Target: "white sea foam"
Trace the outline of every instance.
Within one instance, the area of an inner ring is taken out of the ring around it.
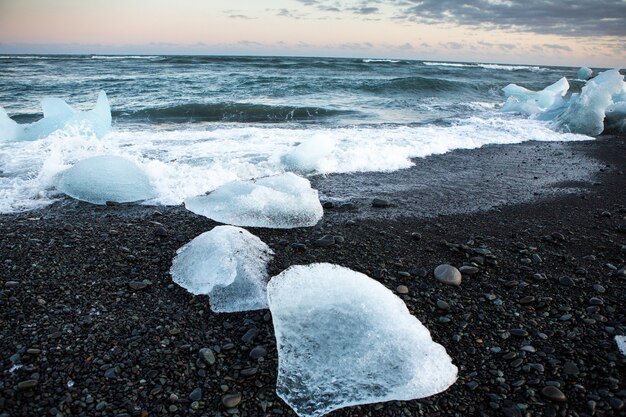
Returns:
[[[460,67],[476,67],[488,69],[504,70],[509,71],[523,70],[527,70],[535,72],[546,71],[547,69],[542,67],[534,66],[512,65],[493,64],[475,63],[460,63],[438,62],[421,62],[425,65],[430,66],[437,66]]]
[[[99,155],[115,155],[124,157],[138,166],[146,173],[159,196],[152,202],[166,205],[181,204],[186,198],[203,194],[231,181],[258,178],[294,170],[288,160],[302,164],[300,171],[311,168],[321,174],[373,171],[392,171],[412,166],[411,158],[440,154],[456,149],[470,149],[489,144],[512,144],[531,140],[544,141],[566,141],[591,139],[587,136],[554,132],[542,121],[517,119],[503,114],[496,113],[485,118],[476,117],[460,120],[451,126],[404,126],[325,128],[318,127],[302,129],[237,125],[219,125],[211,129],[194,129],[162,131],[115,128],[100,140],[92,136],[83,136],[80,131],[69,129],[58,131],[43,140],[5,143],[0,149],[0,212],[13,212],[27,210],[50,204],[60,194],[53,188],[55,175],[83,159]],[[311,153],[311,159],[306,159],[306,152],[297,152],[303,146],[313,148],[320,137],[323,152]],[[286,154],[298,157],[285,159]]]

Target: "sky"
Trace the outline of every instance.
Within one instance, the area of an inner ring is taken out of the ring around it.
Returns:
[[[353,0],[17,0],[0,0],[0,54],[30,53],[129,54],[201,54],[319,56],[410,59],[604,67],[626,67],[626,0],[383,0],[375,1]]]

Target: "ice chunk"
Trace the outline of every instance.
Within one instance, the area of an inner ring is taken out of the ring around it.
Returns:
[[[626,133],[626,101],[622,101],[611,105],[606,109],[605,128],[604,132],[619,133]]]
[[[626,356],[626,336],[621,336],[617,335],[619,336],[615,336],[615,341],[618,347],[618,348],[622,355]]]
[[[604,121],[606,110],[613,102],[612,96],[618,94],[622,91],[624,83],[623,77],[618,70],[610,70],[601,73],[597,76],[587,82],[578,96],[570,99],[569,106],[558,116],[554,120],[552,125],[555,129],[567,132],[584,134],[589,135],[599,135],[604,129]]]
[[[266,286],[268,278],[267,265],[273,254],[272,250],[257,237],[243,229],[231,226],[218,226],[208,232],[204,233],[179,249],[170,270],[174,282],[196,295],[201,294],[208,294],[211,302],[211,309],[215,312],[231,312],[253,310],[267,308]]]
[[[587,67],[582,67],[578,70],[577,74],[577,78],[580,80],[587,80],[592,77],[593,72],[594,71]]]
[[[331,136],[323,135],[318,135],[310,139],[301,143],[281,157],[281,162],[290,170],[302,172],[322,171],[321,164],[323,164],[323,159],[331,155],[335,146],[335,141]]]
[[[510,84],[503,88],[507,101],[502,107],[502,111],[509,112],[517,112],[529,115],[533,115],[541,113],[561,104],[563,100],[562,97],[565,96],[569,88],[569,84],[564,76],[560,80],[540,91],[533,91],[514,84]]]
[[[268,285],[268,301],[272,316],[277,342],[279,365],[277,387],[277,394],[302,417],[318,417],[337,409],[354,405],[395,400],[408,400],[430,396],[445,390],[457,380],[457,369],[442,346],[432,341],[429,331],[408,310],[404,302],[381,284],[362,274],[340,266],[328,264],[313,264],[306,266],[293,266],[271,279]]]
[[[56,179],[56,185],[58,190],[76,199],[102,205],[108,201],[122,203],[140,201],[155,198],[157,194],[145,173],[134,163],[121,157],[107,155],[88,158],[77,163],[72,167],[60,173]]]
[[[109,102],[105,92],[101,91],[94,109],[87,111],[76,111],[64,101],[58,98],[44,98],[41,103],[44,117],[36,122],[28,124],[18,124],[8,116],[5,110],[0,107],[0,141],[30,141],[44,138],[56,131],[69,126],[73,126],[93,134],[97,137],[103,137],[110,129],[112,120]]]
[[[317,190],[312,189],[308,180],[291,173],[286,173],[280,175],[259,179],[255,181],[237,181],[228,183],[218,188],[207,196],[194,197],[186,200],[185,205],[188,210],[220,222],[240,226],[279,228],[292,228],[313,226],[323,217],[323,210],[319,200]]]

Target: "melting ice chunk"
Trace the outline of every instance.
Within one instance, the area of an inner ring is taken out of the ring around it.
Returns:
[[[231,226],[218,226],[210,231],[202,234],[178,250],[170,271],[174,282],[196,295],[201,294],[208,294],[211,302],[211,309],[215,312],[233,312],[262,309],[267,307],[266,287],[268,278],[267,265],[273,254],[272,250],[257,237],[243,229]]]
[[[507,98],[506,102],[502,108],[502,111],[509,112],[516,112],[523,113],[527,115],[534,115],[548,110],[553,107],[561,104],[562,98],[567,92],[569,88],[569,84],[564,76],[560,80],[540,91],[533,91],[514,84],[507,85],[503,90]]]
[[[332,264],[313,264],[306,266],[294,266],[272,278],[268,286],[268,298],[277,341],[279,364],[277,387],[277,394],[302,417],[318,417],[337,409],[354,405],[395,400],[407,400],[425,397],[444,391],[457,380],[457,369],[442,346],[432,341],[429,331],[408,310],[404,302],[381,284],[360,273]]]
[[[207,196],[194,197],[186,200],[185,205],[188,210],[220,222],[240,226],[279,228],[292,228],[313,226],[323,217],[323,210],[319,200],[317,190],[312,189],[308,180],[292,173],[286,173],[280,175],[259,179],[255,181],[237,181],[225,184],[217,189]]]
[[[577,78],[580,80],[587,80],[592,77],[593,72],[594,71],[587,67],[581,67],[577,72]]]
[[[100,91],[96,105],[91,111],[76,111],[63,100],[56,98],[44,98],[41,103],[44,117],[36,122],[28,124],[19,124],[10,118],[4,109],[0,107],[0,141],[29,141],[44,138],[56,131],[71,125],[94,134],[98,137],[104,136],[110,129],[112,120],[109,102],[105,92]]]
[[[318,135],[303,142],[281,157],[281,161],[288,169],[301,172],[322,171],[321,166],[323,159],[331,154],[335,146],[335,142],[333,138],[329,136]]]
[[[553,127],[562,131],[591,135],[599,135],[604,129],[604,120],[607,109],[613,102],[613,95],[618,95],[623,91],[624,85],[624,76],[620,74],[618,70],[610,70],[601,73],[597,76],[586,83],[579,95],[571,98],[568,107],[559,115],[554,119]]]
[[[626,356],[626,336],[620,335],[616,336],[615,337],[615,341],[618,347],[618,348],[622,355]]]
[[[121,157],[107,155],[93,157],[82,160],[70,168],[60,173],[56,179],[56,185],[58,190],[76,199],[102,205],[108,201],[121,203],[141,201],[155,198],[157,194],[145,173],[134,163]]]

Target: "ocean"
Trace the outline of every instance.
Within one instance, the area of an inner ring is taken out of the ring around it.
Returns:
[[[512,82],[538,91],[566,76],[570,84],[570,92],[579,92],[584,83],[576,79],[577,68],[522,65],[436,62],[401,60],[267,57],[136,56],[0,56],[0,105],[18,123],[32,123],[42,118],[41,98],[58,96],[79,111],[93,109],[100,90],[105,91],[111,104],[112,128],[101,139],[75,126],[67,126],[35,141],[4,141],[0,131],[0,212],[9,213],[44,207],[62,197],[54,186],[54,176],[81,160],[94,155],[120,155],[142,167],[159,194],[148,204],[177,205],[189,197],[204,194],[229,181],[263,177],[291,170],[307,176],[362,172],[390,172],[413,166],[414,159],[492,144],[512,144],[527,141],[557,141],[588,140],[592,137],[553,131],[546,122],[499,110],[506,99],[501,89]]]

